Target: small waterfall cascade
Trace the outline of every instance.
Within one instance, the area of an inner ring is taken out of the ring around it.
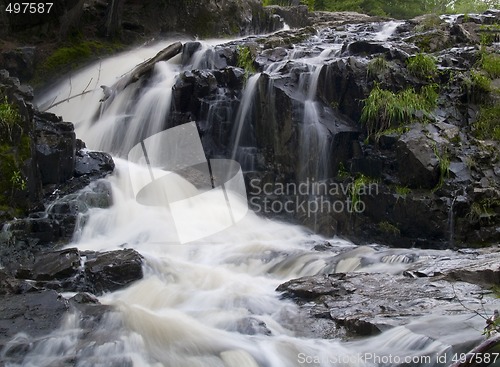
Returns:
[[[384,23],[381,28],[376,34],[375,32],[373,39],[377,41],[387,41],[394,33],[399,26],[403,24],[403,22],[401,21],[390,21],[385,23]]]
[[[304,105],[304,112],[303,123],[301,129],[299,161],[300,167],[300,180],[304,181],[308,179],[317,181],[328,178],[329,172],[330,153],[329,140],[329,133],[327,129],[320,121],[321,105],[316,100],[316,94],[319,77],[321,73],[321,66],[311,66],[312,70],[308,77],[307,96]]]
[[[251,143],[251,131],[252,109],[259,79],[261,75],[260,73],[256,73],[248,78],[247,82],[242,94],[242,97],[238,111],[236,115],[236,122],[233,130],[234,138],[232,139],[233,145],[231,159],[236,160],[240,158],[246,159],[245,154],[251,146],[249,148],[248,144]]]

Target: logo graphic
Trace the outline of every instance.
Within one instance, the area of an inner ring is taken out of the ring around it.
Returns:
[[[130,175],[133,191],[137,201],[143,205],[168,207],[179,241],[182,244],[207,237],[230,227],[237,223],[246,215],[248,208],[245,184],[241,167],[236,161],[225,159],[207,159],[204,152],[195,122],[190,122],[158,133],[142,141],[131,149],[128,155],[129,162],[145,167],[143,175]]]

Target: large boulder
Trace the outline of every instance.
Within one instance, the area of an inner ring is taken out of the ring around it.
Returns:
[[[94,294],[101,294],[105,292],[113,291],[126,286],[132,282],[142,278],[143,274],[142,269],[142,256],[134,250],[129,249],[107,252],[103,253],[83,252],[82,255],[86,257],[85,266],[85,276],[87,285]]]
[[[437,150],[436,143],[424,134],[422,130],[412,129],[401,137],[398,142],[396,148],[398,162],[399,168],[398,173],[402,184],[411,188],[421,188],[432,189],[437,185],[439,178],[439,156],[436,154]]]
[[[42,184],[58,184],[64,182],[73,176],[75,164],[76,137],[73,124],[68,122],[64,122],[61,118],[51,114],[46,113],[35,115],[36,132],[36,157],[39,167],[41,176]]]

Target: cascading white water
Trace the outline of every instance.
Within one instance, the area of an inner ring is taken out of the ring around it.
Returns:
[[[301,128],[300,147],[299,157],[301,170],[300,178],[303,182],[307,179],[316,180],[320,180],[328,178],[329,170],[329,134],[327,129],[320,121],[320,111],[321,107],[316,99],[316,95],[318,80],[322,70],[321,66],[313,65],[311,74],[308,78],[307,96],[304,105],[304,112],[303,123]]]
[[[58,332],[46,337],[24,360],[23,366],[52,366],[64,360],[74,359],[77,366],[146,366],[156,367],[203,366],[231,367],[350,366],[354,367],[392,365],[372,362],[358,356],[376,351],[412,355],[417,353],[436,354],[445,352],[449,346],[429,339],[408,328],[397,328],[379,336],[360,342],[343,343],[339,340],[324,340],[298,337],[289,325],[300,322],[300,312],[292,302],[281,299],[275,290],[278,285],[292,278],[338,271],[402,271],[407,260],[382,262],[376,259],[364,267],[359,256],[370,257],[375,251],[370,248],[356,249],[350,242],[329,239],[334,251],[324,252],[311,251],[314,244],[323,239],[298,227],[261,218],[251,212],[240,222],[225,231],[185,245],[176,244],[175,230],[167,208],[142,205],[136,200],[132,187],[135,180],[142,181],[148,176],[148,169],[134,166],[125,160],[116,158],[116,171],[109,179],[113,192],[113,207],[106,209],[91,209],[86,225],[72,246],[87,250],[111,250],[125,247],[134,248],[145,257],[145,277],[126,289],[101,296],[101,302],[115,307],[116,311],[105,316],[97,333],[100,339],[79,350],[81,332],[77,314],[69,316]],[[140,135],[152,134],[159,130],[169,107],[169,96],[178,66],[172,61],[158,65],[152,83],[141,90],[131,90],[116,98],[112,105],[97,121],[92,121],[101,93],[73,99],[51,110],[76,123],[77,135],[95,149],[113,149],[113,139],[120,135],[125,148],[135,144]],[[320,132],[315,103],[315,91],[320,69],[318,65],[310,75],[304,119]],[[134,67],[143,49],[113,59],[106,71],[106,84],[110,85],[123,71],[113,72],[112,63]],[[197,189],[179,177],[167,189],[178,193],[179,197],[191,195]],[[89,76],[85,71],[72,77],[72,85],[88,83]],[[203,211],[216,217],[217,207],[202,204],[192,210]],[[247,89],[255,88],[258,76],[249,79]],[[44,100],[50,102],[55,94],[49,93]],[[151,57],[162,45],[148,51]],[[344,252],[341,261],[335,254]],[[250,100],[240,108],[249,108]],[[129,98],[135,98],[131,107]],[[387,254],[393,260],[395,255]]]
[[[233,149],[231,158],[234,160],[237,156],[241,147],[240,144],[243,132],[251,117],[251,110],[258,81],[261,75],[260,73],[257,73],[248,78],[245,87],[236,118],[236,122],[234,130]]]
[[[403,22],[401,21],[389,21],[384,24],[379,32],[375,33],[373,39],[379,41],[387,41],[393,34],[396,30]]]

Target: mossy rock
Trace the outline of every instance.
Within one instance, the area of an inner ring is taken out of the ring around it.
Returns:
[[[0,105],[0,221],[19,215],[20,212],[24,212],[27,206],[26,198],[27,196],[27,184],[26,173],[24,171],[25,162],[31,157],[31,141],[27,133],[23,128],[23,121],[21,116],[13,105],[4,97]]]
[[[78,40],[58,48],[39,65],[35,73],[35,81],[38,82],[43,79],[53,76],[59,73],[68,71],[74,68],[78,67],[95,59],[100,56],[112,54],[124,49],[124,45],[119,43],[102,42],[93,40]]]
[[[448,32],[438,29],[419,34],[409,38],[408,41],[412,42],[422,51],[431,53],[443,50],[452,46],[453,42]]]

